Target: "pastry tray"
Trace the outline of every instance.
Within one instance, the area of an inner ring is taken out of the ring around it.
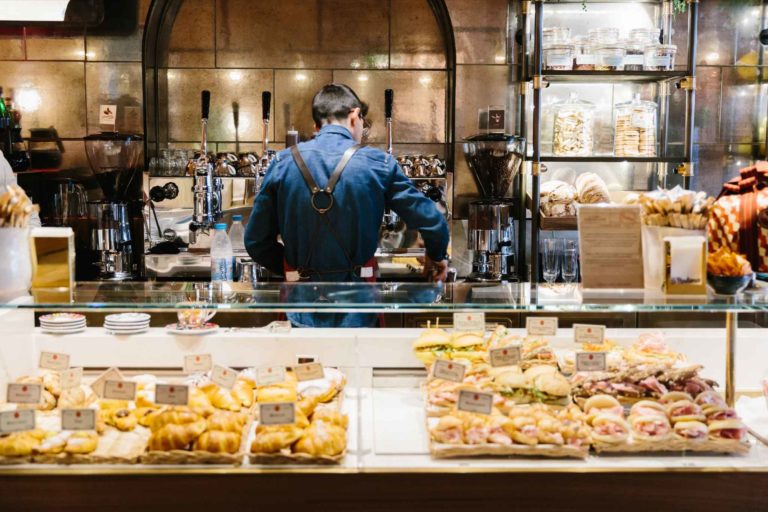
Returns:
[[[721,440],[688,441],[680,439],[671,439],[663,441],[641,441],[632,439],[628,442],[616,444],[597,442],[593,441],[592,445],[597,453],[643,453],[666,452],[688,452],[734,454],[747,454],[751,448],[751,443],[747,441]]]
[[[565,458],[576,458],[583,459],[587,458],[589,451],[589,446],[576,447],[567,445],[551,445],[541,444],[532,446],[517,444],[508,445],[494,444],[480,444],[476,445],[458,444],[446,444],[430,442],[430,453],[435,458],[451,458],[485,456],[511,456]]]
[[[149,439],[150,433],[149,429],[137,425],[134,430],[124,432],[109,426],[99,437],[97,447],[94,452],[87,454],[60,453],[56,454],[37,454],[32,456],[32,462],[46,464],[133,464],[138,463]]]

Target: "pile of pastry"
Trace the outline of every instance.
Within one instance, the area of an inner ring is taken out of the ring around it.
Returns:
[[[42,370],[39,376],[24,376],[17,379],[16,383],[38,384],[42,386],[41,397],[39,404],[18,404],[17,409],[35,409],[41,411],[50,411],[55,409],[72,408],[83,408],[88,407],[96,402],[97,397],[93,390],[87,385],[81,385],[77,387],[66,389],[62,389],[61,378],[61,373],[48,370]]]
[[[190,407],[175,406],[164,407],[152,414],[149,423],[151,434],[147,447],[148,451],[170,452],[175,450],[235,454],[240,451],[242,435],[248,419],[247,415],[237,412],[226,411],[206,412]]]
[[[629,409],[629,415],[625,417],[624,408],[614,397],[607,395],[596,395],[585,402],[583,407],[592,430],[593,445],[597,451],[679,451],[746,452],[750,447],[746,441],[747,429],[734,410],[728,407],[720,395],[712,391],[705,391],[694,398],[685,392],[668,392],[657,400],[640,400]]]
[[[0,457],[7,458],[3,463],[7,463],[15,459],[19,462],[27,462],[29,457],[61,454],[80,455],[90,454],[96,450],[98,443],[98,433],[91,431],[60,431],[42,428],[37,428],[33,430],[13,433],[0,436]]]
[[[715,201],[715,197],[708,197],[706,193],[690,191],[678,186],[670,190],[660,189],[656,191],[627,196],[625,202],[629,204],[637,204],[641,206],[643,223],[652,226],[666,226],[697,230],[705,229]]]
[[[542,183],[540,193],[540,208],[543,214],[548,217],[557,217],[576,216],[577,211],[576,204],[585,204],[611,203],[610,192],[604,180],[594,173],[581,173],[575,180],[573,185],[565,181],[555,179]]]

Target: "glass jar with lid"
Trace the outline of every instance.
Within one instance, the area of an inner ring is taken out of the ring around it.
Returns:
[[[614,117],[614,155],[621,157],[657,157],[657,145],[656,141],[657,125],[657,103],[640,99],[640,93],[635,93],[631,101],[615,104]]]
[[[549,70],[572,70],[574,61],[574,46],[571,44],[550,44],[544,46],[543,55],[543,61],[544,69]]]
[[[571,92],[567,100],[554,105],[553,140],[553,153],[557,156],[590,156],[593,150],[594,142],[594,121],[595,105],[590,102],[580,100],[575,92]]]
[[[629,40],[638,42],[645,41],[649,43],[659,43],[660,41],[661,30],[657,28],[636,28],[630,30],[629,35]]]
[[[601,71],[624,71],[626,52],[625,44],[619,43],[601,45],[597,49],[596,62],[595,69]]]
[[[651,71],[670,71],[674,69],[675,58],[677,51],[677,46],[672,44],[668,45],[658,44],[647,45],[644,52],[644,70]]]
[[[564,27],[545,27],[543,30],[542,41],[545,46],[547,45],[565,43],[569,43],[571,38],[571,32],[570,28]]]
[[[595,49],[593,43],[585,36],[580,36],[573,39],[574,49],[574,69],[583,71],[595,69]]]
[[[588,32],[589,39],[594,43],[601,44],[610,44],[617,43],[620,38],[620,33],[618,28],[614,27],[601,27],[597,28],[591,29]]]
[[[626,41],[625,46],[626,51],[625,55],[624,68],[625,71],[642,71],[644,68],[644,55],[645,49],[648,44],[648,41],[636,41],[631,39]]]

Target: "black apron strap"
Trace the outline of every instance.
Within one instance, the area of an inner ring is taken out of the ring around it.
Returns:
[[[332,194],[336,185],[347,165],[354,155],[362,146],[357,143],[346,150],[329,179],[325,190],[318,187],[310,171],[299,150],[297,145],[292,146],[291,151],[293,157],[311,193],[314,194],[321,192],[328,194]]]

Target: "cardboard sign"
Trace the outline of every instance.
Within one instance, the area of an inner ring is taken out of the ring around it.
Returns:
[[[0,413],[0,433],[9,433],[35,429],[35,410],[31,409],[1,412]]]
[[[577,352],[575,361],[576,365],[576,372],[593,371],[606,371],[607,366],[606,353],[604,352]]]
[[[517,345],[510,345],[505,347],[489,350],[489,356],[491,367],[498,367],[518,365],[521,360],[521,346]]]
[[[62,353],[46,352],[44,351],[40,353],[39,364],[39,368],[57,371],[64,371],[70,367],[70,356]]]
[[[259,403],[259,423],[262,425],[282,425],[295,423],[295,403],[291,402],[283,402],[279,403]]]
[[[273,366],[269,367],[259,368],[257,372],[257,384],[260,386],[266,386],[278,383],[285,382],[286,378],[286,368],[283,366]]]
[[[467,312],[463,313],[453,313],[453,325],[455,330],[460,331],[477,331],[484,332],[486,327],[485,320],[485,312]]]
[[[96,430],[96,409],[83,408],[85,409],[65,409],[61,410],[61,426],[62,430]]]
[[[23,383],[9,383],[7,387],[7,394],[6,401],[10,403],[33,404],[37,404],[41,403],[42,391],[43,388],[41,384]]]
[[[526,326],[527,334],[531,336],[554,336],[557,334],[558,324],[558,317],[526,317]]]
[[[188,406],[189,387],[185,385],[169,384],[156,384],[155,403],[159,404]]]
[[[223,388],[232,389],[236,383],[237,377],[237,372],[227,367],[216,365],[214,365],[211,371],[211,381]]]
[[[70,368],[62,372],[61,373],[61,386],[63,390],[65,390],[79,387],[81,384],[83,372],[83,368],[79,367],[77,368]]]
[[[187,374],[202,373],[210,371],[213,365],[211,354],[197,354],[195,355],[190,355],[184,356],[183,372]]]
[[[455,361],[441,359],[437,359],[433,365],[432,372],[433,377],[454,382],[462,382],[467,369],[465,365]]]
[[[577,343],[601,344],[604,342],[605,334],[605,326],[601,325],[579,324],[573,324],[574,340]]]
[[[318,362],[295,365],[293,369],[298,381],[303,381],[321,379],[325,377],[322,364]]]
[[[100,398],[104,398],[104,385],[107,380],[112,380],[121,381],[125,380],[123,375],[116,367],[112,367],[105,371],[95,379],[91,386],[96,395]]]
[[[493,407],[493,393],[482,392],[471,390],[460,390],[459,393],[457,408],[462,411],[490,415]]]
[[[136,394],[136,383],[127,381],[117,380],[109,380],[105,382],[103,399],[126,400],[130,401],[135,400]]]

